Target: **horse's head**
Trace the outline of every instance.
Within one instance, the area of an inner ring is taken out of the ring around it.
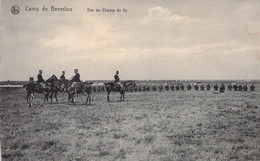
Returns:
[[[136,87],[136,84],[134,80],[128,80],[130,81],[126,81],[122,83],[127,87],[132,86],[132,87]]]
[[[46,80],[46,82],[58,81],[58,78],[53,74],[51,77]]]

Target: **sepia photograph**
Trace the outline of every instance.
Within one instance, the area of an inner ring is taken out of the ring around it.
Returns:
[[[237,161],[260,161],[260,1],[256,0],[100,0],[0,0],[0,141],[0,161],[123,161],[212,161]]]

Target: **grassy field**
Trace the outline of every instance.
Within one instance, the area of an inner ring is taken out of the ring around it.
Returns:
[[[260,93],[258,84],[255,92],[240,92],[228,91],[218,94],[211,91],[192,91],[140,92],[126,93],[126,102],[119,102],[119,93],[111,93],[111,103],[106,103],[106,96],[105,92],[93,93],[93,104],[89,106],[83,105],[85,98],[81,95],[75,98],[76,104],[67,104],[67,95],[60,92],[58,96],[60,103],[43,105],[43,95],[36,94],[33,107],[27,107],[25,100],[26,93],[25,89],[0,89],[0,128],[3,160],[74,160],[78,161],[85,160],[179,160],[260,160]]]

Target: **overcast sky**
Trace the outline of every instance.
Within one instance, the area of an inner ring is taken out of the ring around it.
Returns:
[[[43,69],[43,76],[45,80],[53,74],[60,76],[65,69],[67,78],[72,77],[74,68],[78,68],[82,80],[102,80],[113,79],[116,70],[120,70],[120,78],[126,80],[130,79],[137,80],[160,79],[260,79],[260,1],[228,0],[230,1],[218,0],[175,1],[171,0],[113,0],[101,0],[97,2],[93,0],[77,1],[44,0],[40,1],[20,0],[1,0],[1,46],[0,81],[7,80],[28,80],[31,75],[36,79],[39,69]],[[25,11],[26,6],[37,7],[41,10],[44,5],[50,9],[50,6],[72,8],[72,12],[41,12]],[[87,8],[127,9],[128,12],[114,13],[91,13],[87,12]],[[10,10],[13,5],[19,6],[21,12],[17,15],[13,15]]]

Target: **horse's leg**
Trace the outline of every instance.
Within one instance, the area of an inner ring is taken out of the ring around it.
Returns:
[[[91,94],[89,94],[89,104],[91,104]]]
[[[88,104],[89,96],[88,94],[86,101],[85,105],[86,104],[87,105]]]
[[[47,93],[45,97],[46,97],[48,103],[48,97],[49,93]]]
[[[68,102],[70,102],[70,95],[68,91]]]
[[[44,105],[46,103],[47,105],[48,99],[48,95],[49,94],[45,93],[44,100]]]
[[[110,100],[109,96],[110,92],[108,90],[107,97],[107,102],[110,102]]]
[[[76,93],[71,94],[71,103],[74,103],[74,95]]]
[[[74,103],[74,96],[72,96],[72,101],[70,102]]]
[[[52,104],[53,91],[51,91],[51,93],[49,97],[51,101]]]
[[[122,91],[120,91],[120,103],[122,101],[123,95]]]
[[[55,94],[56,95],[54,95],[57,103],[58,102],[59,102],[57,98],[58,89],[57,91],[56,89]]]

